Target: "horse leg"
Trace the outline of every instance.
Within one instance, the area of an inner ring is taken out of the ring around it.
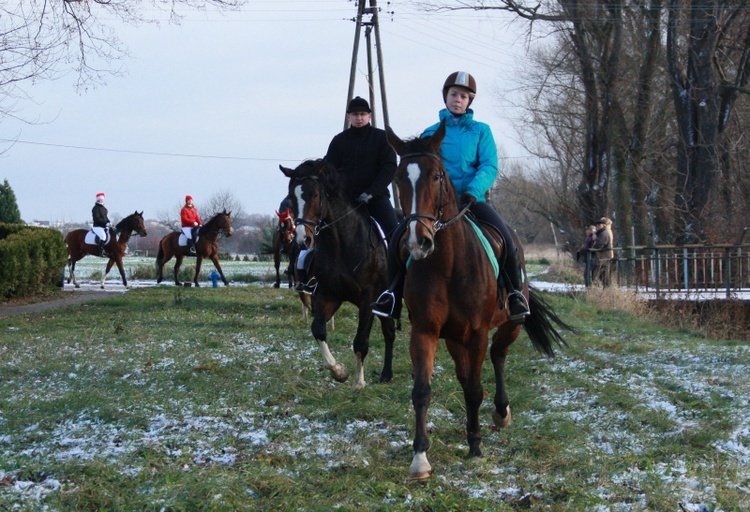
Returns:
[[[460,344],[446,339],[446,345],[455,363],[455,374],[463,389],[466,409],[466,420],[467,442],[469,446],[469,457],[481,457],[481,438],[479,416],[479,411],[483,397],[483,388],[481,382],[481,371],[487,348],[487,330],[471,331],[467,344]]]
[[[68,282],[70,285],[71,279],[73,283],[75,288],[80,288],[80,286],[76,279],[75,274],[75,265],[76,261],[69,258],[69,269],[70,275],[68,279]]]
[[[125,270],[123,265],[122,256],[118,256],[115,261],[116,264],[121,276],[123,285],[126,289],[128,287]],[[112,259],[108,264],[108,270],[112,265]]]
[[[160,243],[159,249],[157,255],[156,262],[157,284],[161,283],[163,279],[163,268],[166,263],[172,258],[172,255],[165,250],[164,246],[167,245],[163,239]]]
[[[396,334],[395,321],[392,317],[379,317],[384,341],[385,345],[384,362],[379,381],[381,383],[390,382],[393,377],[393,371],[392,367],[393,359],[393,351]]]
[[[195,287],[200,287],[200,285],[198,281],[198,278],[202,264],[203,258],[199,253],[196,258],[196,264],[194,276],[193,281]]]
[[[490,356],[493,367],[495,378],[495,392],[494,401],[495,409],[492,414],[493,422],[497,428],[504,428],[508,426],[511,420],[511,410],[509,406],[509,398],[507,394],[504,382],[504,368],[509,348],[514,341],[519,329],[515,326],[512,326],[510,322],[506,322],[500,326],[493,336],[493,340],[490,350]]]
[[[358,328],[353,343],[353,350],[355,355],[356,365],[356,371],[354,381],[354,386],[355,390],[363,389],[366,385],[364,374],[364,362],[369,351],[369,338],[374,319],[370,306],[371,300],[368,298],[360,305],[358,315]]]
[[[414,455],[409,470],[409,479],[425,479],[431,477],[433,473],[432,468],[427,458],[427,451],[430,445],[427,433],[427,412],[429,407],[431,395],[431,379],[438,340],[437,334],[424,333],[416,332],[413,327],[410,343],[410,352],[414,377],[414,383],[412,393],[412,401],[415,413],[416,424],[415,435],[413,445]]]
[[[225,286],[228,286],[229,284],[228,280],[225,277],[222,269],[219,262],[218,255],[214,255],[211,259],[217,271],[219,272],[221,279]],[[197,274],[196,277],[197,279]]]
[[[183,255],[177,255],[175,256],[174,277],[175,285],[180,286],[182,285],[178,279],[178,276],[179,270],[183,261],[184,257]]]
[[[281,255],[279,250],[274,250],[274,265],[276,273],[276,280],[273,288],[280,288],[281,277],[280,276],[280,271]]]
[[[115,260],[109,259],[105,268],[100,285],[101,289],[105,289],[105,284],[106,278],[112,267]]]
[[[344,382],[348,379],[349,373],[346,367],[337,361],[330,351],[326,340],[327,336],[326,327],[326,320],[331,317],[340,306],[342,302],[334,303],[322,303],[322,299],[314,300],[317,304],[313,308],[313,319],[311,325],[311,331],[314,337],[318,342],[323,360],[324,366],[331,374],[332,378],[338,382]]]

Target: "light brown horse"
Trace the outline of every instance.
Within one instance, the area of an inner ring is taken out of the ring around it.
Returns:
[[[489,347],[495,380],[493,421],[500,428],[507,426],[511,418],[509,401],[504,384],[504,367],[509,348],[519,334],[522,326],[509,322],[503,290],[499,288],[492,260],[503,254],[488,254],[474,228],[459,206],[455,191],[438,153],[446,130],[443,124],[431,138],[402,141],[387,127],[388,140],[401,157],[396,177],[406,230],[399,243],[410,259],[404,285],[404,297],[411,319],[410,351],[414,378],[412,400],[416,418],[413,459],[409,469],[410,477],[416,480],[432,476],[432,468],[428,460],[427,414],[430,400],[434,360],[439,341],[443,338],[455,364],[455,372],[463,390],[467,416],[466,426],[470,457],[481,456],[479,410],[483,397],[481,370]],[[567,328],[524,281],[523,292],[529,301],[531,313],[525,320],[525,328],[534,346],[549,356],[553,355],[553,340],[562,345],[563,340],[549,320]],[[488,341],[489,331],[496,328],[490,349]],[[519,256],[524,267],[519,244]]]
[[[176,285],[182,285],[178,279],[179,269],[185,257],[196,256],[196,267],[193,282],[196,287],[200,286],[198,280],[203,259],[210,259],[219,273],[223,283],[227,286],[228,282],[224,275],[219,262],[219,248],[218,239],[220,234],[231,236],[233,231],[231,225],[231,213],[225,210],[213,216],[209,221],[199,228],[198,238],[195,244],[196,253],[190,253],[188,246],[179,246],[180,231],[173,232],[163,237],[159,244],[159,248],[156,260],[157,274],[157,284],[163,280],[163,267],[172,257],[176,258],[174,269],[174,280]]]
[[[115,229],[109,228],[109,240],[104,247],[108,260],[105,271],[102,277],[101,288],[104,289],[106,277],[114,264],[116,264],[121,276],[124,287],[128,286],[122,259],[132,233],[145,237],[147,234],[142,213],[137,211],[122,220],[116,225]],[[102,257],[98,244],[85,244],[85,237],[89,229],[78,229],[70,232],[66,235],[65,242],[68,252],[68,264],[69,272],[68,285],[72,281],[76,288],[80,287],[75,277],[75,263],[87,255],[92,255]]]

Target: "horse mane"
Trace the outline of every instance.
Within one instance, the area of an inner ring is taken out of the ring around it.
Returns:
[[[218,218],[225,215],[230,216],[232,215],[224,209],[224,210],[213,215],[211,219],[200,227],[199,233],[204,233],[210,231],[214,226],[217,222]]]
[[[124,218],[115,225],[115,228],[118,233],[122,231],[125,228],[125,224],[130,222],[131,219],[136,216],[141,215],[136,211],[132,214],[131,214]]]

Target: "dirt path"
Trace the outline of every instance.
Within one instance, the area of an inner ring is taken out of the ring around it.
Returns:
[[[103,290],[77,290],[64,292],[64,296],[27,304],[7,303],[0,304],[0,318],[17,315],[38,313],[62,307],[85,303],[90,301],[102,299],[113,296],[113,293],[123,293],[121,292],[111,292]]]

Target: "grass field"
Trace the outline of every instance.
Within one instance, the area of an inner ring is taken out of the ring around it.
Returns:
[[[0,510],[389,510],[440,511],[444,510],[737,511],[750,509],[750,346],[739,341],[705,339],[689,332],[671,330],[645,316],[607,309],[583,296],[550,298],[557,312],[581,331],[553,360],[537,355],[524,334],[512,348],[506,373],[514,422],[504,431],[492,430],[490,398],[482,405],[483,459],[467,459],[462,395],[446,350],[438,352],[429,417],[430,457],[436,476],[427,482],[408,482],[413,426],[407,321],[397,340],[393,383],[375,384],[382,359],[382,342],[376,334],[366,365],[368,386],[359,392],[328,377],[293,291],[260,286],[217,288],[144,287],[74,308],[0,319],[0,380]],[[355,324],[353,307],[340,310],[329,340],[336,356],[353,370],[349,344]],[[483,382],[491,397],[493,390],[491,368],[486,364]]]

